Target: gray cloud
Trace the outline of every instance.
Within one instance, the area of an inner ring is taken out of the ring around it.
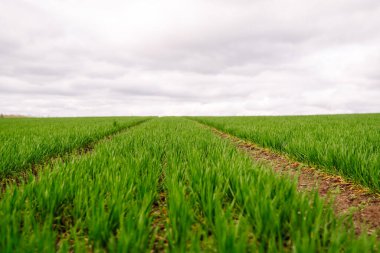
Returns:
[[[108,115],[196,115],[261,115],[372,112],[380,112],[380,72],[380,3],[376,0],[337,0],[325,2],[314,0],[301,2],[293,0],[279,1],[272,0],[204,1],[165,0],[158,2],[151,0],[138,1],[104,0],[81,1],[13,0],[1,0],[0,8],[0,112],[43,116]]]

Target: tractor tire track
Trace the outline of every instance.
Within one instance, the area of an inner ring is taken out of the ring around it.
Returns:
[[[164,252],[168,248],[167,229],[168,214],[167,211],[168,206],[167,201],[167,192],[164,185],[166,176],[164,171],[166,167],[166,162],[165,160],[163,170],[159,178],[158,187],[158,192],[155,200],[152,206],[152,209],[150,214],[152,218],[152,243],[153,243],[151,252]]]

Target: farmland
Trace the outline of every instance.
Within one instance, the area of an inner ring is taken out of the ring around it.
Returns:
[[[362,115],[345,115],[313,116],[301,117],[293,116],[271,117],[198,117],[196,120],[238,137],[289,155],[297,160],[307,162],[321,167],[334,173],[339,173],[345,177],[370,188],[374,191],[380,192],[380,114],[367,114]]]
[[[147,119],[140,117],[130,117],[128,118],[118,117],[112,118],[55,118],[37,119],[29,118],[0,119],[0,179],[20,171],[51,156],[65,153],[77,148],[85,146],[96,140]]]
[[[1,138],[2,178],[27,169],[32,164],[39,164],[38,174],[19,184],[8,184],[0,199],[0,252],[189,252],[379,252],[378,238],[363,233],[357,236],[348,216],[337,216],[332,207],[314,192],[298,192],[293,178],[278,175],[270,168],[255,162],[229,142],[216,136],[209,129],[190,119],[173,117],[155,118],[115,118],[39,119],[0,119]],[[245,118],[196,118],[198,120],[232,133],[233,120],[237,127],[258,136],[253,118],[248,125]],[[376,124],[379,116],[366,116],[365,133],[375,125],[375,129],[364,142],[376,141]],[[93,142],[91,151],[70,153],[66,158],[47,163],[47,158],[84,147]],[[265,131],[274,131],[273,143],[277,143],[275,127],[271,130],[265,128],[260,133],[269,139]],[[367,152],[378,152],[375,146],[371,146]],[[376,158],[368,161],[376,168]],[[305,132],[305,145],[311,142]],[[368,185],[374,188],[375,177]],[[259,144],[268,145],[263,142],[252,138]],[[356,144],[347,137],[348,144]],[[336,129],[334,124],[328,131]],[[353,133],[360,133],[357,128]],[[361,160],[353,165],[361,164]]]

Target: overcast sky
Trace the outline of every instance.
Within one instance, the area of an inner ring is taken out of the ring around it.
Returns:
[[[42,116],[119,115],[264,115],[380,112],[380,0],[374,0],[210,0],[0,0],[0,113]]]

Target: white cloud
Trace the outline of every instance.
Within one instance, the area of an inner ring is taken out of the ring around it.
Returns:
[[[1,0],[0,5],[0,112],[5,113],[58,116],[95,115],[239,115],[380,112],[380,80],[380,2],[375,0],[294,1],[258,0],[254,1],[240,0],[236,1],[134,0],[130,1],[112,0],[53,1],[45,0]]]

